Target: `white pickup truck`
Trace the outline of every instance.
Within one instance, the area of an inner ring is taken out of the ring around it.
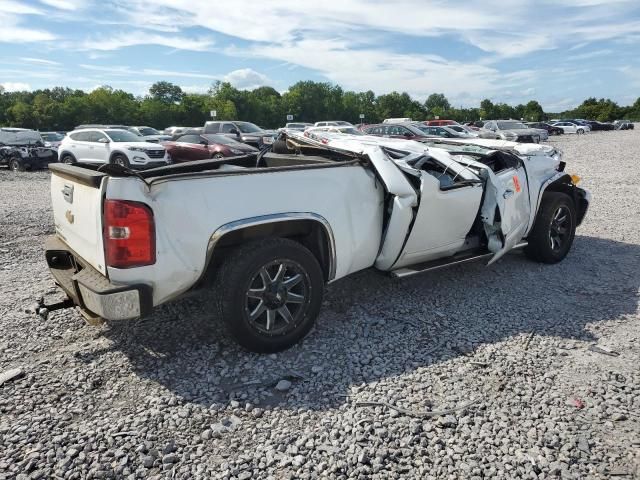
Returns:
[[[571,247],[577,227],[587,212],[590,194],[577,186],[579,177],[565,173],[559,152],[548,146],[481,139],[416,141],[320,132],[304,134],[288,131],[267,150],[233,158],[189,162],[138,172],[116,165],[97,167],[52,164],[51,191],[56,233],[46,244],[46,259],[56,281],[88,320],[128,320],[151,314],[153,307],[177,298],[189,290],[204,289],[217,302],[218,314],[230,333],[243,347],[260,353],[285,349],[305,337],[319,313],[325,284],[370,267],[402,277],[480,258],[492,263],[514,248],[523,247],[530,259],[551,264],[564,259]]]

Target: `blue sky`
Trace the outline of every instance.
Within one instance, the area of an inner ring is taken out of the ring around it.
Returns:
[[[138,0],[44,0],[36,1],[0,0],[0,83],[8,90],[64,86],[91,90],[103,84],[142,95],[154,81],[169,80],[192,92],[205,91],[214,80],[228,80],[240,89],[269,84],[282,92],[298,80],[330,81],[353,91],[372,90],[378,94],[404,90],[419,99],[440,91],[456,106],[477,106],[482,98],[514,104],[537,98],[548,112],[574,107],[587,97],[609,97],[626,106],[640,96],[640,0],[463,0],[325,0],[321,3],[283,0],[155,0],[151,3]]]

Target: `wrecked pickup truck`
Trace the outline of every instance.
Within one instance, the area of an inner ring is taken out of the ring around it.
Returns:
[[[45,143],[39,132],[31,130],[8,128],[0,128],[0,165],[5,165],[14,171],[18,171],[33,170],[45,168],[51,163],[57,161],[57,153],[53,148],[45,147]]]
[[[245,348],[258,352],[274,352],[293,345],[308,333],[320,311],[325,284],[370,267],[400,278],[480,258],[492,263],[514,248],[523,247],[531,259],[552,264],[566,257],[589,204],[590,193],[576,186],[580,178],[566,174],[559,153],[547,146],[478,139],[438,141],[428,144],[399,139],[317,132],[310,134],[288,132],[265,150],[237,157],[189,162],[138,172],[118,166],[84,167],[59,164],[52,166],[51,190],[56,232],[46,243],[46,260],[56,281],[87,319],[127,320],[151,314],[154,307],[200,287],[215,301],[217,313],[232,336]]]

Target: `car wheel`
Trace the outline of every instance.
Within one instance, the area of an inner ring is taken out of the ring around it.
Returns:
[[[63,163],[67,164],[71,164],[75,163],[75,162],[74,158],[70,155],[68,154],[64,154],[66,155],[63,155],[60,161]]]
[[[544,194],[541,205],[532,230],[528,238],[528,244],[525,251],[528,257],[538,262],[551,264],[559,262],[565,258],[571,247],[575,236],[576,224],[576,212],[574,202],[568,195],[558,192],[549,192]]]
[[[25,167],[19,159],[14,158],[10,161],[9,165],[10,169],[15,172],[20,172],[25,171]]]
[[[213,290],[216,309],[230,335],[242,346],[248,350],[260,353],[276,352],[290,347],[307,335],[319,314],[323,296],[324,282],[322,270],[315,256],[301,244],[285,238],[270,238],[251,242],[237,249],[227,257],[217,272]]]
[[[119,165],[126,168],[130,167],[130,164],[128,160],[124,155],[120,154],[115,154],[111,161],[112,164]]]
[[[583,134],[586,132],[582,129],[577,129],[576,133],[579,135]]]
[[[212,156],[213,159],[220,159],[224,158],[224,155],[221,153],[217,153]]]
[[[278,154],[288,154],[293,153],[293,151],[289,149],[287,145],[286,140],[278,140],[280,139],[273,141],[272,148],[272,152]]]

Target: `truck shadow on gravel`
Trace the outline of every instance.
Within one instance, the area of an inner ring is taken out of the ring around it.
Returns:
[[[512,337],[523,336],[522,345],[534,338],[533,345],[550,336],[560,346],[574,340],[597,341],[586,325],[637,314],[640,277],[640,246],[598,238],[579,236],[569,257],[558,265],[541,265],[530,261],[521,253],[510,254],[491,268],[474,263],[398,281],[369,270],[331,284],[317,326],[303,342],[287,351],[272,355],[259,355],[246,352],[224,336],[208,308],[206,299],[190,298],[161,308],[150,318],[131,324],[112,324],[103,332],[115,349],[124,353],[139,376],[156,382],[187,401],[209,406],[234,400],[264,407],[326,409],[342,404],[352,390],[393,377],[418,371],[428,381],[429,371],[423,368],[453,360],[484,362],[483,348]],[[283,378],[292,384],[284,393],[273,388]]]

